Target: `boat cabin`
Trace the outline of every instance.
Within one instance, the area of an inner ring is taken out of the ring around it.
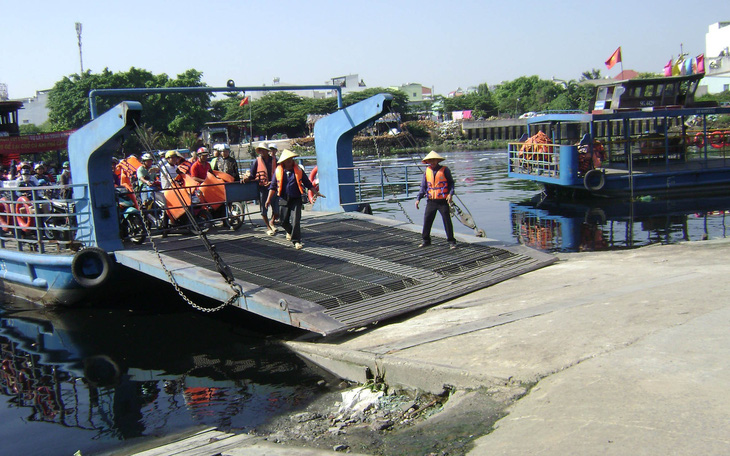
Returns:
[[[22,107],[24,103],[17,101],[0,101],[0,137],[15,136],[19,136],[18,112]]]
[[[694,105],[694,95],[699,83],[704,74],[623,80],[597,87],[596,98],[593,104],[593,113],[609,113],[617,110],[628,109],[639,109],[659,107],[688,107]]]

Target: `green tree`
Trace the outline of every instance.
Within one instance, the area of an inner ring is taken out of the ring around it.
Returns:
[[[580,81],[601,79],[601,71],[598,69],[593,68],[593,69],[586,71],[582,72],[580,79]]]
[[[443,98],[444,108],[446,112],[456,111],[473,110],[472,116],[478,118],[482,117],[485,118],[497,114],[497,106],[494,100],[493,96],[486,83],[482,83],[477,88],[477,90],[458,97],[448,98]]]
[[[202,87],[202,73],[192,68],[172,79],[165,74],[155,75],[148,71],[132,67],[129,71],[114,73],[106,68],[98,75],[88,71],[83,74],[73,74],[57,82],[49,94],[48,108],[50,121],[54,128],[58,130],[79,128],[90,121],[89,102],[88,95],[92,89],[123,88],[194,87]],[[198,130],[209,118],[210,93],[190,94],[171,93],[114,97],[97,97],[97,112],[102,113],[118,103],[127,100],[139,101],[143,105],[142,122],[165,135],[177,136],[184,131]]]

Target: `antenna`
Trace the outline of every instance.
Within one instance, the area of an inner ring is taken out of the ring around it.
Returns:
[[[79,52],[80,64],[80,68],[81,72],[80,75],[83,75],[84,71],[83,67],[82,50],[82,42],[81,38],[82,32],[82,23],[78,22],[75,23],[75,28],[77,33],[78,41]]]
[[[0,83],[0,101],[3,101],[8,100],[8,89],[6,84],[4,83]]]

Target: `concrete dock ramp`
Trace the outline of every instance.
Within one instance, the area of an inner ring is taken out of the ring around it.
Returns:
[[[339,333],[440,303],[544,266],[556,260],[553,256],[519,246],[496,246],[479,238],[459,239],[458,249],[449,249],[445,239],[436,237],[432,246],[420,249],[420,227],[355,213],[308,215],[302,223],[303,250],[295,250],[282,231],[275,236],[266,236],[261,229],[244,228],[234,233],[222,231],[207,235],[246,293],[234,305],[275,320],[325,335]],[[215,265],[205,246],[197,238],[172,237],[155,240],[164,262],[182,287],[224,302],[231,294],[230,289],[215,271]],[[141,247],[116,253],[117,262],[165,280],[166,275],[148,242]]]

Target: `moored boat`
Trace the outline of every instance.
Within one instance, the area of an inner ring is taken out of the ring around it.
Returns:
[[[549,194],[586,194],[605,197],[672,196],[702,193],[714,194],[730,189],[730,130],[712,127],[717,116],[730,114],[730,108],[694,102],[694,92],[702,75],[626,80],[598,87],[593,111],[589,114],[549,113],[528,119],[528,134],[532,139],[525,143],[510,143],[508,151],[509,176],[518,179],[543,183]],[[544,138],[535,138],[539,132]]]

